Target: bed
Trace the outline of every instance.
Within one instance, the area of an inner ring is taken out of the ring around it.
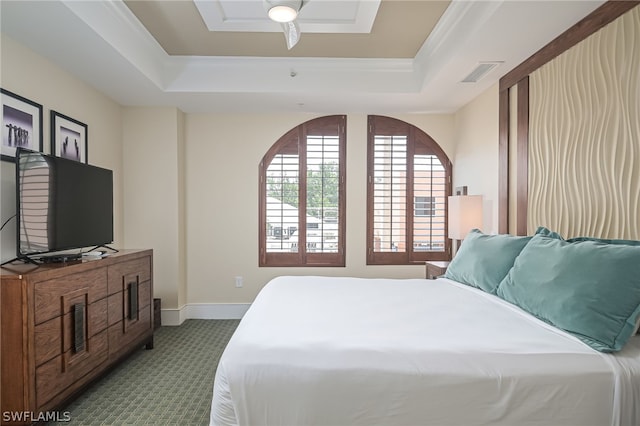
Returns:
[[[496,295],[479,288],[449,279],[373,279],[307,276],[284,276],[273,279],[262,290],[242,320],[221,357],[216,373],[210,419],[212,425],[621,425],[640,425],[640,335],[630,336],[621,350],[611,353],[597,351],[576,336],[550,324]]]

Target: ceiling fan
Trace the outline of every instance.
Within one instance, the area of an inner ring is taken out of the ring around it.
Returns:
[[[300,10],[308,0],[263,0],[266,11],[267,10],[269,18],[276,22],[280,23],[282,26],[288,49],[293,48],[300,39],[300,29],[296,19]]]

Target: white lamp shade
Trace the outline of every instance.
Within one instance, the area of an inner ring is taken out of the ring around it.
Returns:
[[[463,240],[469,231],[475,228],[481,229],[483,224],[483,197],[480,195],[465,195],[461,196],[448,196],[448,235],[450,239]]]

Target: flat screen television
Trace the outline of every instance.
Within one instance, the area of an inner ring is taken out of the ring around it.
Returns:
[[[24,149],[18,148],[16,152],[17,239],[17,258],[24,258],[46,253],[50,253],[93,246],[101,246],[113,242],[113,171],[71,160]]]

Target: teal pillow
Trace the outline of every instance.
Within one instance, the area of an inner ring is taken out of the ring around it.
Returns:
[[[565,240],[572,243],[575,242],[591,241],[604,244],[625,245],[629,245],[636,246],[640,245],[640,241],[636,240],[610,239],[605,239],[590,237],[575,237],[567,240]],[[557,239],[564,240],[561,235],[544,227],[540,226],[535,233]],[[636,333],[640,334],[640,317],[639,317],[636,324],[635,329],[635,335]]]
[[[616,244],[606,244],[594,241],[569,242],[536,234],[516,259],[513,267],[497,289],[497,295],[551,324],[574,335],[595,349],[604,352],[613,352],[621,349],[633,333],[640,317],[640,246]]]
[[[513,265],[514,261],[531,237],[520,237],[508,235],[487,235],[475,229],[468,233],[456,255],[451,262],[445,273],[445,277],[483,290],[489,293],[494,293],[497,287]]]
[[[565,240],[572,243],[577,242],[590,241],[603,244],[621,245],[640,246],[640,241],[634,240],[612,239],[605,239],[589,237],[577,237],[569,239]]]
[[[564,240],[562,236],[556,232],[552,231],[545,227],[541,226],[539,226],[536,231],[535,234],[537,235],[541,235],[561,240]]]
[[[640,246],[640,241],[636,240],[612,239],[608,239],[589,237],[575,237],[565,240],[566,241],[572,243],[576,242],[591,241],[604,244],[625,245]],[[564,239],[558,232],[552,231],[545,227],[539,226],[537,229],[535,234],[557,239],[564,240]]]
[[[603,244],[626,245],[636,246],[640,246],[640,241],[636,240],[612,239],[606,239],[590,237],[575,237],[567,240],[569,242],[574,242],[591,241]],[[640,334],[640,316],[637,321],[635,329],[635,333]]]

